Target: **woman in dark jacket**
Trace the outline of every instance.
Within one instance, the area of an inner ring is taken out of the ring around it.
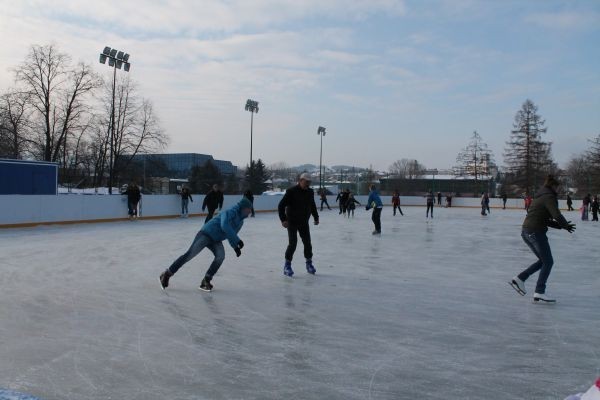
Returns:
[[[558,206],[557,190],[559,183],[552,175],[548,175],[545,181],[544,186],[537,194],[530,207],[522,227],[522,238],[538,259],[535,263],[513,278],[509,283],[522,296],[526,295],[525,282],[535,272],[539,271],[538,278],[533,300],[537,303],[554,303],[557,301],[549,298],[545,295],[546,283],[553,265],[553,258],[546,233],[549,227],[557,229],[564,229],[571,233],[575,230],[575,225],[565,219],[560,212]]]

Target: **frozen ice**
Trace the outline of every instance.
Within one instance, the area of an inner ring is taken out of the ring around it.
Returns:
[[[388,206],[382,211],[383,236],[372,236],[371,214],[359,208],[354,219],[339,217],[337,210],[321,212],[321,224],[312,228],[317,276],[306,275],[300,241],[294,262],[295,276],[292,280],[281,273],[287,236],[274,213],[265,213],[247,221],[240,234],[246,245],[239,259],[227,245],[227,259],[213,281],[216,290],[209,294],[196,289],[212,257],[205,251],[178,271],[166,292],[160,289],[158,275],[188,247],[204,219],[192,218],[10,229],[0,231],[0,387],[31,394],[45,400],[124,399],[523,399],[562,399],[587,387],[600,375],[600,276],[598,272],[600,224],[580,222],[574,235],[559,230],[549,233],[555,261],[547,292],[558,299],[557,305],[536,305],[531,302],[536,275],[526,284],[530,294],[522,298],[506,282],[535,259],[520,237],[521,210],[493,210],[489,217],[480,217],[478,209],[435,209],[435,219],[426,221],[424,207],[402,207],[406,215],[393,217]],[[576,211],[566,216],[576,220]]]

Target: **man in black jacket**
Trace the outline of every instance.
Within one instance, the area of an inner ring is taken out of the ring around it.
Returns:
[[[312,214],[315,226],[319,224],[319,217],[314,197],[314,191],[310,189],[311,177],[308,173],[303,173],[300,177],[298,185],[288,189],[279,204],[278,211],[282,226],[288,230],[289,243],[285,253],[284,275],[292,277],[294,273],[291,267],[292,258],[297,246],[297,234],[299,233],[304,246],[304,255],[306,259],[306,266],[307,272],[314,275],[316,270],[312,262],[312,248],[309,225],[309,219]]]
[[[206,208],[208,208],[208,213],[206,218],[205,223],[211,220],[217,208],[221,210],[223,206],[224,197],[217,184],[214,184],[211,191],[205,196],[202,207],[202,211],[205,211]]]

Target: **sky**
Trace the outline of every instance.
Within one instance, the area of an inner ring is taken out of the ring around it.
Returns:
[[[502,166],[504,150],[516,113],[527,98],[535,102],[548,128],[545,140],[553,142],[555,160],[563,167],[572,155],[585,151],[589,139],[600,135],[600,1],[510,0],[362,0],[232,0],[222,1],[162,0],[77,1],[59,0],[0,0],[0,93],[15,84],[11,69],[23,61],[32,44],[55,44],[75,60],[89,63],[109,80],[111,69],[98,63],[98,55],[105,45],[131,53],[131,78],[138,82],[141,93],[152,102],[171,143],[164,151],[206,153],[242,166],[250,160],[250,113],[243,109],[248,98],[259,101],[259,112],[254,116],[253,155],[269,164],[282,161],[292,165],[319,162],[320,141],[317,126],[327,127],[323,143],[323,162],[327,165],[353,165],[385,170],[397,159],[414,158],[429,168],[447,169],[455,165],[457,155],[476,129],[494,153],[496,162]]]

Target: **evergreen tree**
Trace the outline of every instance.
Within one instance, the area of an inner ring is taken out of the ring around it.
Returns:
[[[195,193],[207,194],[211,188],[214,184],[223,185],[223,177],[220,171],[210,159],[202,166],[194,166],[191,171],[189,179],[189,183],[192,191]]]
[[[545,122],[538,113],[537,107],[529,98],[523,104],[521,109],[517,112],[510,139],[506,144],[504,158],[507,174],[507,182],[528,193],[532,193],[536,186],[543,182],[543,176],[557,168],[551,157],[551,143],[542,141],[542,136],[547,130]]]
[[[247,189],[250,189],[255,195],[259,195],[268,189],[267,181],[271,179],[271,175],[270,173],[261,159],[256,160],[258,161],[252,161],[251,165],[246,167],[246,173],[245,177]]]

